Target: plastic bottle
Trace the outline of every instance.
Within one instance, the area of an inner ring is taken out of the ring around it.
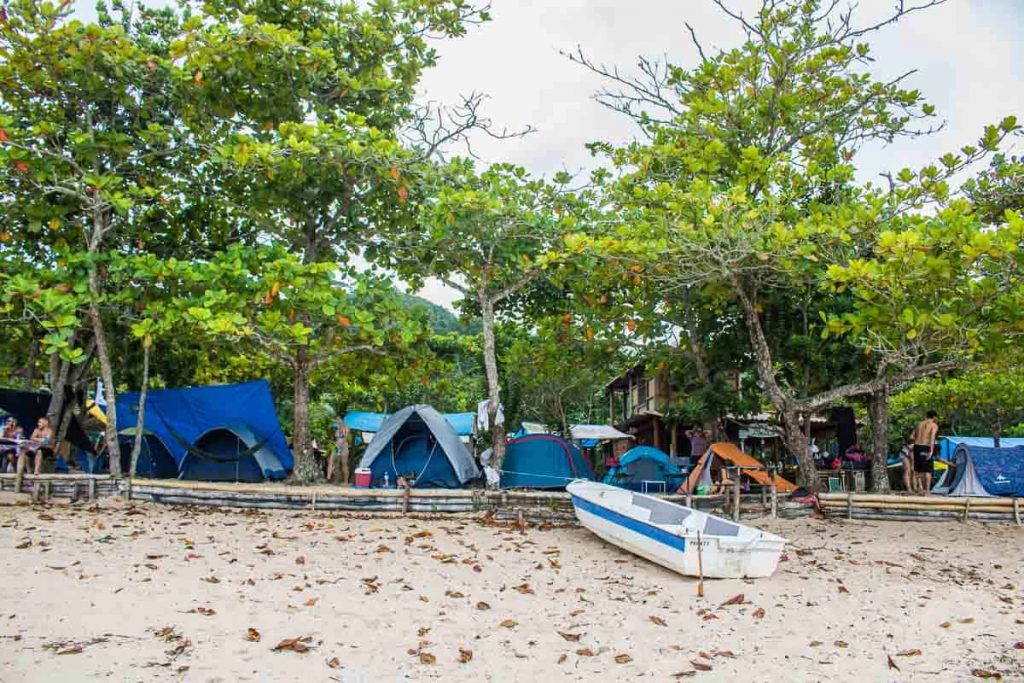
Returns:
[[[384,477],[384,488],[389,488],[389,476],[387,472],[385,472]]]

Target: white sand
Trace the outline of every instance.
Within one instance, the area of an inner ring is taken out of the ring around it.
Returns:
[[[224,681],[245,680],[444,681],[667,680],[680,673],[697,680],[798,681],[966,680],[976,668],[1001,672],[1005,680],[1024,679],[1024,650],[1013,649],[1024,637],[1024,529],[977,524],[766,521],[762,526],[788,537],[787,558],[771,580],[707,582],[705,600],[696,598],[696,583],[610,547],[579,527],[521,531],[487,526],[470,519],[369,519],[283,512],[258,513],[193,511],[104,501],[99,512],[83,506],[0,508],[0,570],[5,588],[0,603],[0,679],[10,681],[110,679]],[[309,652],[271,651],[281,639],[310,636]],[[718,607],[739,592],[746,597],[743,605]],[[472,652],[471,661],[459,663],[459,648]],[[247,641],[248,628],[259,630],[260,642]],[[375,576],[376,592],[362,581]]]

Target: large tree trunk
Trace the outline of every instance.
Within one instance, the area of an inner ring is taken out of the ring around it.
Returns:
[[[51,425],[56,427],[64,410],[66,390],[71,364],[67,361],[59,359],[59,354],[54,353],[51,358],[51,376],[50,385],[51,397],[47,411],[47,418]]]
[[[809,440],[801,427],[800,416],[794,400],[789,394],[777,381],[771,350],[765,337],[756,306],[748,294],[742,282],[734,277],[732,282],[734,290],[743,308],[745,322],[755,358],[758,375],[766,395],[776,409],[782,421],[785,432],[784,438],[787,449],[797,460],[799,470],[798,484],[802,487],[815,492],[821,488],[814,460],[809,448]]]
[[[150,359],[150,344],[143,340],[143,365],[141,385],[138,403],[138,408],[136,432],[130,459],[129,477],[135,476],[139,457],[142,447],[145,429],[145,407],[148,390]]]
[[[489,421],[491,429],[492,455],[491,464],[496,469],[501,469],[505,453],[505,424],[495,424],[497,412],[500,405],[500,387],[497,366],[494,325],[495,321],[493,302],[489,299],[485,293],[481,292],[479,298],[482,311],[482,323],[484,339],[484,361],[488,392],[489,403],[488,407]]]
[[[294,376],[292,451],[295,459],[293,474],[293,478],[300,483],[310,483],[322,481],[324,478],[312,450],[310,419],[310,406],[309,383],[312,363],[308,346],[301,346],[297,349],[293,362]]]
[[[879,391],[868,396],[868,410],[872,433],[872,488],[874,492],[884,493],[890,491],[887,466],[888,456],[888,391],[886,387]]]
[[[95,266],[90,266],[89,275],[90,300],[88,310],[101,371],[107,408],[106,412],[107,422],[105,430],[106,443],[109,460],[110,474],[116,477],[121,475],[120,451],[116,419],[116,392],[113,372],[102,319],[98,306],[99,290],[99,278]]]
[[[778,411],[785,430],[784,442],[788,451],[796,458],[798,466],[798,485],[810,491],[817,491],[820,486],[817,470],[813,457],[810,451],[810,441],[801,423],[800,414],[791,409]],[[810,420],[809,414],[806,420]]]

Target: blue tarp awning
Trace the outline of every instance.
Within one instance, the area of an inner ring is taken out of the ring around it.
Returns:
[[[381,426],[390,414],[363,411],[351,411],[344,416],[344,421],[349,428],[356,431],[375,433],[380,431]],[[470,436],[474,433],[473,428],[476,415],[471,412],[447,413],[442,415],[459,436]]]
[[[232,452],[239,453],[249,448],[256,449],[253,458],[258,462],[264,478],[281,479],[293,468],[293,458],[277,416],[268,382],[263,379],[245,383],[148,391],[147,397],[144,428],[159,437],[167,447],[179,469],[179,476],[186,474],[185,461],[194,457],[207,460],[207,469],[212,469],[219,463],[222,469],[230,469],[237,475],[237,463],[229,462]],[[119,394],[117,404],[117,419],[119,428],[137,427],[138,392]],[[215,430],[227,431],[236,436],[239,442],[223,454],[219,449],[204,449],[198,442],[200,438]]]
[[[957,446],[962,445],[973,447],[993,448],[995,445],[993,437],[963,436],[944,436],[939,439],[939,458],[946,461],[952,461]],[[1000,448],[1012,448],[1024,445],[1024,438],[1000,437]]]

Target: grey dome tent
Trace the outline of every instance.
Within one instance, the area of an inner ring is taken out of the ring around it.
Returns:
[[[429,405],[412,405],[397,411],[385,420],[365,451],[359,467],[372,470],[372,486],[383,486],[386,474],[389,483],[393,486],[399,476],[413,479],[415,487],[460,488],[481,474],[471,454],[443,415]]]

